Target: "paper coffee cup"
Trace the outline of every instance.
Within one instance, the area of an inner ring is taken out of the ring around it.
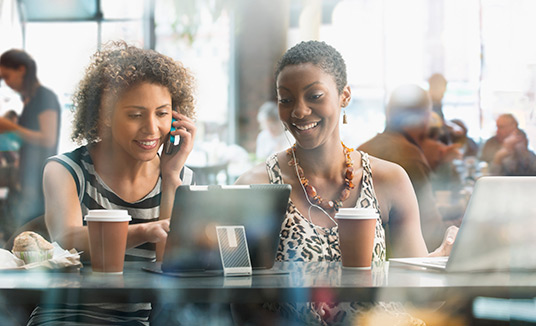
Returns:
[[[374,243],[376,222],[378,218],[378,214],[374,208],[340,208],[335,217],[338,223],[339,243],[341,254],[342,265],[344,268],[361,269],[371,269],[372,254]]]
[[[126,247],[129,221],[131,221],[131,217],[126,210],[90,210],[84,218],[88,226],[91,262],[93,272],[111,274],[123,274],[124,259]]]

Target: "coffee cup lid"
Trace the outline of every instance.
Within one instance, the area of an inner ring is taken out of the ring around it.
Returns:
[[[378,218],[378,214],[375,208],[340,208],[338,212],[336,213],[335,218],[342,219],[365,219]]]
[[[118,222],[131,221],[131,216],[129,215],[127,210],[112,210],[101,209],[97,210],[89,210],[88,214],[84,218],[85,221],[106,222]]]

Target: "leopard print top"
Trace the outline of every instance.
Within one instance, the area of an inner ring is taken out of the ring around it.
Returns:
[[[361,319],[366,318],[367,314],[377,312],[385,315],[406,325],[419,326],[427,326],[422,320],[415,318],[406,312],[401,302],[329,302],[314,301],[308,302],[264,303],[263,308],[278,314],[283,321],[288,321],[289,324],[331,326],[358,325]],[[286,215],[281,228],[281,234],[276,261],[341,261],[338,237],[338,226],[327,228],[314,225],[303,215],[298,210],[290,199]],[[374,207],[379,214],[379,207],[372,181],[372,174],[368,154],[360,152],[362,157],[363,175],[361,182],[361,191],[355,207]],[[385,233],[382,223],[381,216],[377,218],[373,261],[382,264],[386,259],[386,250]],[[267,159],[266,164],[270,182],[274,184],[282,184],[283,180],[276,154]],[[298,264],[294,272],[301,274],[305,267]],[[321,265],[315,266],[308,265],[308,268],[317,268],[321,269]],[[320,269],[317,273],[323,273]]]
[[[296,207],[290,199],[286,215],[281,227],[280,240],[276,260],[279,261],[340,261],[341,257],[339,245],[338,230],[337,226],[328,228],[315,225],[308,220]],[[364,152],[360,152],[362,157],[363,175],[361,182],[361,191],[355,207],[365,208],[372,207],[379,213],[379,207],[373,187],[372,176],[368,155]],[[376,223],[376,230],[374,244],[373,261],[386,261],[386,250],[385,233],[380,214]],[[282,184],[283,180],[277,156],[275,154],[266,159],[266,166],[271,184]]]

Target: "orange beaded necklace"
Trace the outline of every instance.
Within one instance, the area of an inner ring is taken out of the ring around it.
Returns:
[[[343,201],[349,198],[351,189],[354,189],[354,185],[352,181],[354,177],[353,161],[350,154],[354,150],[347,147],[341,142],[346,160],[345,162],[346,170],[344,176],[345,177],[344,184],[344,188],[337,200],[331,200],[327,201],[318,195],[315,187],[311,185],[306,177],[305,178],[304,172],[296,157],[296,143],[291,148],[287,149],[287,153],[290,157],[288,165],[296,168],[300,183],[302,184],[308,197],[314,204],[319,206],[328,211],[333,209],[337,212],[343,204]]]

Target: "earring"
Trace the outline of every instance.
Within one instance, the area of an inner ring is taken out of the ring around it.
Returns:
[[[349,123],[347,121],[347,117],[345,109],[343,112],[343,122],[341,123],[345,124]]]

